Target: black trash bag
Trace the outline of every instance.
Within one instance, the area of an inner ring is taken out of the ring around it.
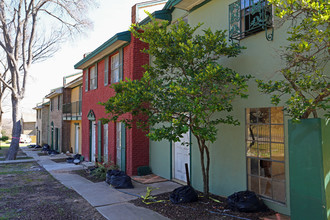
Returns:
[[[248,191],[243,191],[237,192],[231,195],[227,198],[227,208],[231,209],[232,211],[247,212],[264,212],[269,210],[268,208],[263,202],[254,192],[250,191],[246,190]]]
[[[37,145],[33,148],[37,149],[38,148],[43,148],[39,145]]]
[[[48,153],[50,155],[60,154],[55,150],[49,150]]]
[[[42,150],[43,151],[49,151],[50,150],[50,146],[48,144],[44,144]]]
[[[80,161],[81,155],[80,154],[76,154],[74,157],[74,159],[79,159]]]
[[[122,171],[116,170],[109,170],[106,175],[106,182],[111,185],[115,188],[117,189],[134,188],[133,184],[132,183],[131,178]]]
[[[67,163],[73,163],[75,159],[73,157],[69,157],[66,159]]]
[[[35,148],[37,146],[35,144],[31,144],[26,147],[30,148]]]
[[[170,201],[175,204],[182,203],[187,203],[194,202],[198,200],[198,195],[196,191],[195,191],[193,187],[187,185],[175,189],[170,195]]]
[[[106,174],[106,181],[109,185],[110,184],[111,176],[112,176],[114,171],[117,171],[115,170],[108,170]]]

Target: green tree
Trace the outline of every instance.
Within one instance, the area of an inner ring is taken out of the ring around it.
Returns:
[[[153,65],[145,65],[146,71],[140,80],[127,80],[111,86],[116,90],[116,95],[103,104],[110,118],[106,120],[117,121],[122,114],[129,113],[133,115],[132,119],[120,120],[128,126],[132,126],[132,123],[136,123],[138,127],[143,128],[148,132],[147,136],[152,140],[158,141],[164,139],[171,141],[179,141],[180,137],[189,131],[196,137],[199,148],[205,195],[209,193],[209,180],[210,152],[206,142],[215,142],[218,129],[217,125],[221,123],[239,125],[239,121],[229,114],[233,109],[232,102],[237,97],[246,97],[247,86],[246,82],[251,76],[242,76],[234,71],[219,64],[219,59],[229,57],[236,57],[243,48],[236,44],[226,44],[226,31],[218,31],[204,30],[202,35],[194,34],[201,25],[192,28],[182,20],[168,28],[168,22],[157,22],[152,17],[152,22],[144,26],[134,25],[130,29],[133,35],[150,46],[143,51],[153,58]]]
[[[291,21],[288,32],[288,45],[282,47],[282,52],[281,56],[285,59],[286,65],[280,72],[284,76],[283,80],[265,82],[261,80],[256,80],[261,91],[268,94],[272,94],[272,103],[278,105],[282,99],[285,101],[285,109],[288,113],[295,121],[307,118],[312,114],[316,119],[319,109],[323,111],[326,118],[330,118],[330,107],[329,102],[330,98],[329,67],[328,63],[330,50],[330,7],[328,0],[270,0],[270,2],[275,8],[275,15],[279,17],[283,22],[287,21]]]

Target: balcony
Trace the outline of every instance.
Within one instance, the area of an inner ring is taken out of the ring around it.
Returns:
[[[63,120],[81,120],[82,110],[82,103],[81,101],[77,101],[75,102],[63,104]]]

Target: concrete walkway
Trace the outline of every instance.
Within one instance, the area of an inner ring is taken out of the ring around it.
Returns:
[[[138,220],[142,219],[145,220],[162,220],[169,219],[154,211],[133,205],[129,201],[137,198],[138,196],[145,195],[147,191],[147,187],[160,188],[153,191],[153,195],[171,191],[182,185],[169,181],[151,184],[143,184],[133,181],[134,189],[125,189],[117,190],[111,187],[105,182],[94,183],[76,174],[69,173],[69,171],[83,169],[83,165],[76,165],[64,162],[62,163],[57,163],[51,160],[51,158],[66,158],[66,155],[44,156],[38,156],[39,151],[34,151],[26,147],[20,147],[29,157],[31,157],[42,166],[53,176],[65,186],[74,190],[78,193],[94,207],[106,218],[112,220],[119,220],[123,219]],[[15,161],[19,163],[19,160]]]

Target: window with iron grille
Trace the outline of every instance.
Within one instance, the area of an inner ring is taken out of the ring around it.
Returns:
[[[272,107],[270,108],[252,108],[246,109],[246,146],[247,168],[247,177],[248,189],[255,192],[263,197],[283,203],[286,202],[286,192],[285,188],[286,184],[285,177],[285,158],[284,135],[284,122],[283,107]]]
[[[261,31],[265,31],[267,41],[273,39],[273,29],[272,10],[272,6],[265,0],[239,0],[229,5],[229,38],[232,40],[240,40],[246,37]],[[268,29],[271,29],[270,33]]]

